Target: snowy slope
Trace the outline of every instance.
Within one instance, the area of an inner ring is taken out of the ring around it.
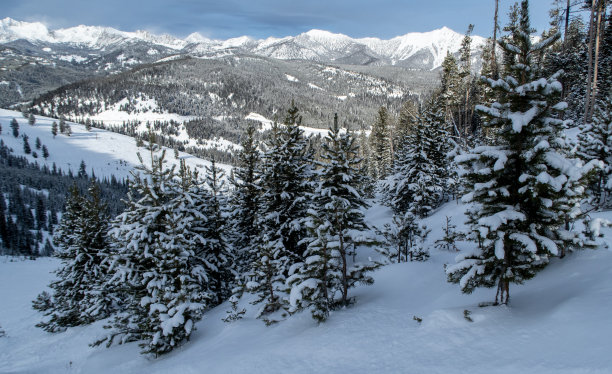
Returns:
[[[97,177],[109,177],[114,174],[118,178],[124,178],[130,175],[130,170],[139,163],[137,152],[140,152],[145,163],[150,162],[149,152],[145,149],[137,147],[135,139],[128,136],[94,128],[88,132],[83,125],[69,122],[73,133],[70,137],[60,134],[53,138],[51,131],[51,125],[54,119],[36,116],[36,122],[34,126],[29,125],[19,112],[0,109],[0,122],[2,126],[2,133],[0,137],[7,146],[11,147],[16,155],[24,155],[22,134],[28,134],[30,147],[39,154],[37,159],[33,158],[31,154],[27,156],[30,161],[45,164],[51,168],[54,163],[65,172],[71,170],[76,174],[82,159],[86,164],[88,173],[94,172]],[[210,162],[195,157],[186,153],[179,152],[179,157],[185,159],[190,168],[202,168]],[[47,147],[51,156],[45,161],[42,157],[42,151],[34,149],[37,136]],[[13,137],[9,124],[14,117],[19,123],[20,138]],[[169,165],[178,165],[179,161],[174,158],[174,152],[168,149],[166,159]],[[229,171],[230,166],[218,165]]]
[[[609,338],[612,329],[612,250],[602,249],[572,254],[562,260],[556,259],[534,279],[524,285],[511,287],[511,306],[479,308],[477,303],[494,299],[494,289],[477,290],[473,295],[462,295],[458,287],[445,281],[443,265],[453,261],[455,254],[432,250],[432,258],[428,262],[389,265],[375,273],[375,285],[354,290],[358,303],[347,309],[334,312],[325,324],[317,326],[308,313],[299,314],[269,328],[250,313],[242,320],[228,325],[221,321],[229,305],[224,304],[207,313],[189,343],[160,359],[148,359],[140,355],[137,344],[107,348],[91,348],[86,345],[103,333],[102,322],[86,327],[74,328],[59,334],[48,334],[33,326],[41,316],[30,308],[30,302],[52,277],[49,273],[57,264],[56,260],[45,259],[21,262],[0,261],[0,324],[8,336],[0,339],[0,372],[92,373],[355,373],[612,373],[612,343]],[[451,216],[460,227],[464,219],[462,206],[452,202],[443,207],[426,221],[433,229],[431,240],[439,236],[445,216]],[[381,225],[390,218],[388,209],[374,206],[368,213],[368,222]],[[464,310],[471,311],[472,323],[463,318]],[[469,249],[470,243],[459,243],[462,250]],[[612,212],[599,214],[611,219]],[[422,318],[422,323],[413,320],[414,316]]]

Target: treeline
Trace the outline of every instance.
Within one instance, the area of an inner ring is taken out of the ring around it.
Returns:
[[[52,255],[54,248],[52,237],[65,206],[67,192],[72,185],[80,189],[87,188],[90,177],[85,170],[85,164],[81,162],[81,169],[77,175],[73,175],[72,171],[65,172],[53,164],[52,168],[31,163],[24,157],[13,155],[11,150],[0,139],[0,191],[2,198],[0,198],[0,253],[6,255],[15,255],[35,257]],[[127,192],[127,186],[125,181],[119,181],[114,178],[98,180],[95,176],[90,176],[100,184],[103,198],[110,202],[110,211],[117,213],[123,210],[123,204],[121,200]]]

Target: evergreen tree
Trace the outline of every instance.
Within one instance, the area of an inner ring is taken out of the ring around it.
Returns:
[[[41,145],[42,145],[39,137],[37,137],[35,141],[35,145],[36,149],[40,149],[39,150],[41,149]]]
[[[64,331],[66,327],[86,324],[109,316],[113,309],[114,302],[104,285],[106,278],[106,267],[102,264],[108,253],[107,233],[108,229],[108,215],[106,205],[100,201],[100,191],[97,185],[93,184],[89,190],[89,198],[82,197],[75,185],[72,189],[65,212],[54,239],[59,250],[55,254],[62,262],[62,266],[55,272],[58,279],[50,284],[53,293],[42,308],[39,300],[46,298],[41,294],[34,304],[35,308],[45,312],[46,320],[36,325],[50,332]],[[49,244],[44,251],[53,251]]]
[[[377,179],[382,179],[386,177],[392,165],[391,133],[389,116],[386,107],[380,107],[376,120],[372,127],[372,130],[370,136],[370,148],[372,164],[373,174],[372,176]]]
[[[406,135],[398,145],[397,157],[395,162],[393,175],[389,178],[385,189],[389,204],[396,213],[403,215],[409,211],[416,217],[425,217],[442,202],[446,184],[447,176],[445,154],[448,149],[447,143],[448,137],[443,128],[444,124],[443,114],[440,107],[435,102],[420,115],[416,126],[410,134]]]
[[[82,178],[87,178],[86,165],[83,159],[80,164],[78,174],[77,172],[77,177]]]
[[[59,124],[59,129],[60,133],[64,134],[66,130],[66,126],[65,119],[63,117],[60,117]]]
[[[56,121],[53,121],[51,129],[52,134],[54,138],[55,138],[58,132],[58,126]]]
[[[158,154],[154,145],[150,143],[151,155],[151,167],[146,167],[143,162],[132,175],[126,210],[113,223],[110,235],[114,243],[114,254],[111,259],[111,269],[112,277],[109,283],[122,297],[122,312],[117,315],[113,323],[113,332],[107,337],[94,343],[96,345],[105,341],[109,344],[141,340],[142,352],[158,355],[168,352],[188,339],[207,304],[210,295],[205,291],[206,271],[195,259],[194,247],[185,226],[191,220],[186,220],[181,205],[184,201],[174,168],[167,169],[164,165],[165,152]]]
[[[45,146],[47,145],[43,145],[42,148],[42,155],[44,159],[45,157],[45,161],[49,156],[49,152],[47,147]]]
[[[509,283],[522,283],[531,278],[548,263],[550,256],[559,254],[561,247],[572,245],[576,236],[564,227],[579,214],[579,198],[582,192],[583,174],[578,160],[568,158],[569,150],[563,135],[563,122],[559,118],[566,104],[557,100],[562,92],[556,74],[547,79],[538,77],[531,61],[532,56],[549,47],[557,40],[558,35],[533,45],[530,38],[531,30],[528,13],[528,0],[523,0],[518,11],[516,27],[511,28],[511,34],[500,43],[505,55],[505,78],[496,81],[489,79],[489,84],[498,94],[499,101],[489,106],[476,107],[487,118],[486,125],[497,129],[499,136],[495,146],[476,146],[468,154],[457,157],[466,170],[464,177],[467,193],[462,200],[472,203],[468,211],[468,222],[472,231],[472,239],[478,241],[479,247],[473,252],[460,255],[457,259],[458,263],[446,268],[449,281],[460,284],[463,292],[470,293],[477,287],[497,287],[496,302],[509,303]]]
[[[19,136],[19,125],[16,119],[14,118],[13,118],[10,124],[10,128],[11,126],[13,136],[16,138]]]
[[[593,191],[597,199],[597,203],[601,206],[607,205],[610,193],[612,189],[612,96],[599,101],[595,108],[595,112],[592,123],[581,126],[581,132],[578,136],[579,142],[579,156],[587,162],[594,160],[599,160],[603,162],[603,167],[599,169],[592,185]]]
[[[29,144],[29,138],[28,136],[24,134],[23,137],[23,145],[24,153],[27,154],[31,154],[31,148]]]
[[[251,257],[255,259],[247,276],[246,290],[258,296],[254,304],[264,303],[258,313],[258,317],[264,317],[268,321],[269,315],[281,308],[286,291],[285,280],[291,265],[300,261],[303,257],[306,246],[303,239],[307,237],[307,230],[304,224],[306,219],[309,199],[311,193],[312,155],[303,136],[303,132],[299,127],[301,120],[298,109],[293,105],[288,111],[283,125],[273,124],[270,138],[266,144],[260,181],[260,188],[262,192],[260,199],[259,213],[260,237]]]
[[[365,274],[374,267],[350,262],[350,255],[356,252],[359,246],[373,244],[364,233],[368,228],[362,210],[368,206],[359,190],[362,184],[359,172],[360,161],[355,137],[349,133],[340,133],[336,117],[327,137],[323,143],[321,156],[324,162],[320,164],[321,168],[318,172],[318,182],[312,198],[312,204],[309,213],[310,220],[308,224],[311,236],[303,264],[294,264],[287,282],[291,289],[290,301],[292,310],[310,309],[314,318],[319,321],[325,321],[330,310],[338,306],[346,306],[351,302],[347,292],[358,283],[373,284],[373,279]]]
[[[28,124],[32,126],[35,124],[36,120],[34,115],[33,114],[29,114],[28,120]]]
[[[226,237],[225,233],[228,227],[226,216],[227,216],[227,202],[225,194],[224,179],[224,174],[223,170],[217,167],[213,158],[211,166],[206,166],[206,171],[205,182],[209,196],[207,203],[204,207],[204,213],[207,219],[200,233],[206,240],[203,250],[198,254],[202,259],[208,275],[209,288],[216,297],[215,303],[219,304],[228,298],[231,294],[233,282],[235,275],[235,261],[233,252],[229,242]]]
[[[242,274],[254,260],[251,255],[253,252],[252,250],[259,233],[257,222],[260,193],[259,182],[261,165],[260,164],[260,155],[255,138],[256,128],[251,124],[247,129],[242,142],[241,141],[242,148],[238,154],[238,164],[234,169],[230,180],[234,188],[231,200],[232,213],[233,241],[236,252],[237,270]]]
[[[70,124],[67,123],[64,125],[65,129],[64,133],[68,136],[71,136],[72,132]]]

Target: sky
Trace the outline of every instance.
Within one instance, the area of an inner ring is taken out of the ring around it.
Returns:
[[[80,24],[112,27],[125,31],[146,30],[159,34],[164,32],[181,38],[195,32],[214,39],[224,39],[246,35],[256,38],[279,37],[294,35],[313,29],[321,29],[354,37],[375,37],[387,39],[410,32],[430,31],[445,26],[463,34],[470,23],[475,25],[474,34],[487,37],[492,33],[494,0],[262,0],[91,0],[0,0],[0,18],[9,17],[17,20],[42,22],[52,29],[75,26]],[[532,25],[540,32],[548,25],[548,11],[552,0],[531,0],[530,4]],[[508,10],[515,0],[500,0],[500,25],[504,24]]]

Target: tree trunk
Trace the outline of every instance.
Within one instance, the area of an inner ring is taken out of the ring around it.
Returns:
[[[603,32],[602,13],[605,13],[605,0],[599,0],[598,3],[597,15],[596,30],[595,53],[594,62],[593,85],[592,92],[592,98],[590,101],[589,113],[588,114],[589,118],[592,118],[595,103],[597,96],[597,82],[598,74],[599,52],[600,39]]]
[[[590,113],[591,97],[592,82],[593,68],[593,60],[594,26],[594,18],[596,6],[596,0],[592,0],[591,10],[589,24],[589,32],[588,55],[588,66],[586,88],[585,102],[584,115],[584,122],[586,123],[590,122],[589,111]]]
[[[493,79],[498,79],[499,76],[496,55],[496,44],[498,24],[498,6],[499,0],[495,0],[494,26],[493,37],[492,53],[493,73]],[[568,4],[569,2],[571,0],[568,0]]]

